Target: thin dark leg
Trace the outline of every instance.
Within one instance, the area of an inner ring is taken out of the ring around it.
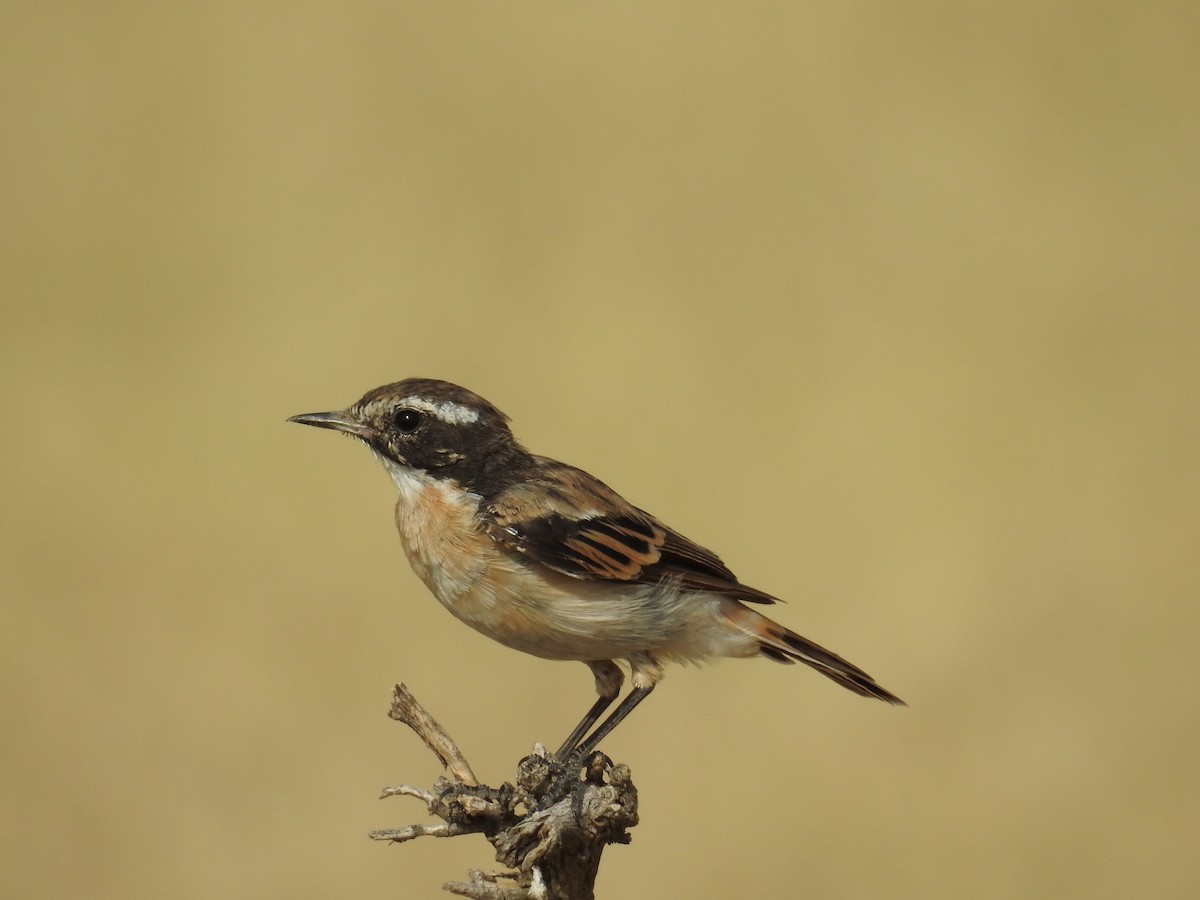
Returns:
[[[580,756],[585,756],[595,749],[599,742],[604,738],[644,699],[652,692],[654,684],[644,687],[636,687],[630,692],[613,713],[590,734],[575,750]]]
[[[587,732],[599,719],[602,714],[616,700],[615,696],[600,696],[597,700],[573,730],[559,749],[554,755],[556,759],[562,760],[572,751]]]

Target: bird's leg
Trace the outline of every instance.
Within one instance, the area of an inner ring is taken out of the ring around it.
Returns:
[[[593,673],[599,698],[588,711],[555,754],[556,759],[562,760],[576,748],[582,738],[616,699],[619,694],[624,681],[624,675],[612,660],[586,661]]]
[[[581,757],[585,757],[594,750],[601,740],[605,737],[654,689],[654,683],[640,687],[636,686],[609,717],[597,727],[595,731],[579,744],[574,752]]]
[[[613,713],[598,726],[595,730],[578,744],[573,752],[582,758],[588,756],[609,733],[643,700],[649,695],[663,675],[663,668],[648,652],[636,652],[627,657],[631,669],[633,688]]]

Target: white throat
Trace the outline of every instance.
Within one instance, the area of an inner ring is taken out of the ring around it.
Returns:
[[[402,502],[409,503],[415,500],[422,490],[432,484],[434,480],[427,473],[396,462],[388,457],[376,452],[376,456],[384,466],[396,487]]]

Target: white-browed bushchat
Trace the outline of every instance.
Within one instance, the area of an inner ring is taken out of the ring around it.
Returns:
[[[802,662],[853,692],[902,706],[903,702],[853,664],[759,613],[746,604],[772,604],[777,598],[741,583],[719,557],[625,500],[600,480],[577,468],[527,451],[513,436],[506,416],[478,394],[442,380],[412,378],[374,389],[345,410],[293,416],[289,421],[337,430],[362,440],[382,462],[397,487],[396,521],[407,559],[427,588],[455,617],[504,645],[546,659],[583,661],[591,668],[599,697],[556,754],[589,753],[658,684],[664,662],[759,656],[783,663]],[[631,670],[632,690],[607,719],[588,733],[619,695],[625,677],[615,660],[624,660]]]

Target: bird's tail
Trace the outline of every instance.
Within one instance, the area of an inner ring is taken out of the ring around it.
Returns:
[[[896,705],[906,705],[902,700],[878,684],[866,672],[832,652],[756,612],[743,608],[750,616],[745,616],[740,624],[748,630],[757,638],[761,655],[780,663],[791,664],[798,662],[805,664],[846,688],[860,695],[871,697]]]

